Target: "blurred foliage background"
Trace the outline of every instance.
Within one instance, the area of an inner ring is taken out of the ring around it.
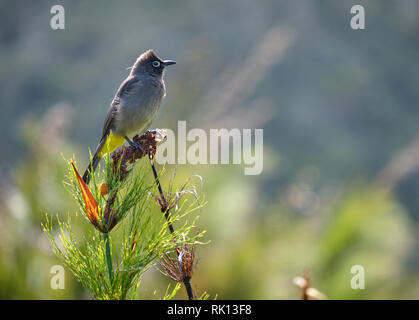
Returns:
[[[149,48],[154,48],[161,57],[177,60],[178,64],[166,73],[167,96],[153,127],[177,129],[177,120],[186,120],[188,128],[264,128],[264,172],[258,176],[244,176],[242,165],[179,165],[179,180],[196,173],[203,177],[203,190],[209,203],[202,212],[199,222],[211,243],[197,249],[198,263],[192,283],[198,295],[204,291],[223,299],[298,299],[301,293],[291,280],[306,268],[311,269],[312,285],[332,299],[419,299],[419,239],[417,233],[419,218],[419,107],[419,2],[414,0],[388,1],[284,1],[272,0],[194,1],[1,1],[0,5],[0,148],[0,299],[83,299],[89,296],[70,273],[66,271],[66,290],[52,290],[50,268],[58,263],[40,225],[46,213],[73,214],[77,205],[62,186],[66,165],[62,157],[69,158],[74,154],[80,164],[88,162],[88,148],[95,148],[110,101],[138,55]],[[162,297],[169,281],[157,271],[149,271],[143,281],[141,298]],[[363,4],[366,11],[366,30],[355,31],[350,28],[350,7],[355,4]],[[65,30],[52,31],[50,7],[61,3],[65,9]],[[351,290],[351,269],[355,264],[365,267],[365,290]],[[78,222],[82,228],[89,227],[83,219]],[[182,290],[177,298],[186,298]]]

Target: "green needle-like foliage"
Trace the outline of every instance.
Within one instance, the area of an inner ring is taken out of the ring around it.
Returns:
[[[150,209],[150,203],[154,203],[151,192],[154,181],[150,178],[150,167],[146,166],[145,158],[140,160],[141,164],[130,171],[129,175],[120,180],[119,169],[116,173],[111,159],[107,156],[103,171],[92,175],[91,183],[89,189],[97,203],[98,213],[98,225],[104,226],[106,210],[113,212],[116,219],[115,228],[111,228],[107,231],[92,224],[90,230],[82,239],[78,239],[72,228],[71,216],[65,222],[57,216],[59,236],[55,236],[53,219],[47,215],[43,227],[53,246],[53,251],[62,262],[89,292],[94,299],[122,299],[133,298],[137,296],[140,277],[147,271],[154,266],[166,252],[175,252],[176,248],[186,245],[195,245],[204,232],[197,233],[195,229],[196,217],[191,224],[187,222],[185,217],[201,207],[202,203],[198,197],[183,197],[176,204],[176,210],[171,210],[169,220],[161,213],[152,213]],[[74,170],[69,163],[69,173],[66,185],[78,203],[81,211],[86,218],[86,204]],[[176,230],[172,235],[169,231],[168,224],[176,224]],[[107,249],[105,241],[108,237],[111,245]],[[107,189],[103,193],[103,184]]]

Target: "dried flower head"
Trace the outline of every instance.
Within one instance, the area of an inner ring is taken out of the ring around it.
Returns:
[[[310,287],[310,271],[309,269],[305,269],[302,276],[295,277],[293,280],[294,284],[301,288],[302,292],[301,299],[304,300],[314,299],[321,300],[326,300],[327,296],[322,293],[318,290],[314,288]]]
[[[157,145],[165,139],[167,135],[165,130],[158,129],[154,130],[150,130],[140,136],[136,135],[132,140],[142,148],[140,149],[133,146],[123,147],[113,153],[112,158],[112,170],[115,175],[119,171],[119,178],[121,181],[125,179],[129,173],[128,165],[133,163],[137,160],[149,154],[154,155],[156,152]]]
[[[162,269],[161,272],[166,276],[175,281],[180,282],[189,282],[193,275],[194,270],[195,266],[195,246],[186,244],[176,249],[176,258],[166,252],[159,263]]]

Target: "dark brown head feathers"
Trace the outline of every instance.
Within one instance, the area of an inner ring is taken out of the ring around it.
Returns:
[[[138,61],[158,60],[161,61],[161,60],[157,55],[154,50],[150,49],[141,54],[137,60]]]
[[[158,75],[161,74],[164,67],[164,63],[162,59],[160,59],[156,53],[155,54],[154,50],[151,49],[146,51],[138,57],[134,65],[131,70],[131,73],[141,72],[145,72]],[[158,65],[157,67],[155,66]]]

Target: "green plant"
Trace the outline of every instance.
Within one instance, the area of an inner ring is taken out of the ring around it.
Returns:
[[[87,186],[78,173],[74,159],[68,162],[68,176],[65,184],[77,202],[82,213],[93,226],[88,234],[84,234],[82,240],[72,228],[71,215],[64,221],[58,217],[53,219],[47,215],[43,227],[53,246],[54,253],[90,293],[93,298],[102,299],[121,299],[136,298],[139,290],[139,281],[144,273],[158,263],[162,258],[174,253],[179,257],[187,256],[187,248],[195,248],[204,232],[197,232],[195,225],[197,216],[189,223],[184,218],[205,205],[194,187],[193,192],[185,190],[186,183],[179,191],[172,191],[173,185],[169,185],[171,190],[164,194],[153,161],[152,166],[158,187],[159,197],[152,194],[154,181],[148,182],[150,168],[143,159],[147,150],[151,160],[158,142],[153,134],[149,132],[137,138],[137,142],[141,143],[143,150],[138,150],[132,147],[124,147],[112,155],[106,157],[104,167],[91,174],[91,188]],[[159,199],[158,203],[163,214],[151,214],[150,198]],[[190,284],[190,274],[187,281],[182,277],[190,298],[194,298]],[[173,298],[179,288],[178,284],[171,292],[167,291],[164,298]],[[59,232],[57,238],[54,229],[54,221],[57,221]],[[194,261],[184,259],[184,263],[190,263],[189,268],[193,270]],[[180,262],[179,273],[183,270]]]

